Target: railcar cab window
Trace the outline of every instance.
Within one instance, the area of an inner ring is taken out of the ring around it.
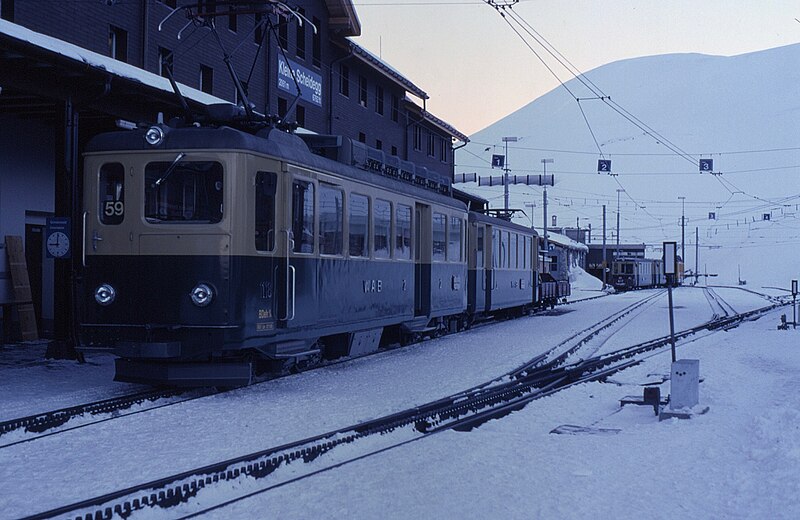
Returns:
[[[98,207],[100,215],[100,220],[103,224],[110,225],[117,225],[121,224],[124,218],[124,168],[122,164],[118,163],[107,163],[102,166],[100,170],[99,185],[99,203]]]
[[[312,182],[294,179],[292,193],[292,238],[293,242],[292,251],[296,253],[309,254],[314,253],[315,222],[314,224],[314,185]]]
[[[151,162],[145,166],[145,218],[150,223],[219,223],[223,218],[223,168],[219,162],[209,161],[178,161]]]
[[[331,255],[343,255],[343,219],[344,215],[343,204],[343,190],[336,188],[320,184],[320,193],[319,212],[320,216],[319,233],[320,254]]]
[[[409,206],[398,204],[395,213],[395,252],[394,250],[395,259],[411,260],[411,233],[412,225],[411,218],[412,212]]]
[[[462,220],[457,217],[450,217],[450,223],[448,235],[448,251],[447,256],[449,261],[454,262],[459,262],[463,261],[462,254]]]
[[[377,198],[374,203],[373,212],[373,226],[374,236],[373,240],[374,248],[374,258],[390,258],[391,254],[390,247],[392,207],[391,202]]]
[[[255,215],[255,242],[256,250],[261,251],[273,251],[275,243],[275,202],[277,182],[277,174],[270,172],[257,172],[256,176]]]
[[[438,213],[433,213],[432,222],[432,261],[446,261],[446,252],[447,248],[446,235],[447,218],[444,214]]]
[[[351,193],[349,197],[349,255],[352,257],[369,257],[368,240],[369,210],[369,199],[367,196],[355,193]]]

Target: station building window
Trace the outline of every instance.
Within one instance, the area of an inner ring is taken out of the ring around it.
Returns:
[[[279,14],[278,19],[278,41],[280,48],[287,52],[288,49],[288,28],[289,20],[285,17]]]
[[[263,24],[262,26],[263,17],[261,13],[256,13],[254,20],[255,25],[254,38],[254,43],[259,44],[263,41],[262,40],[267,33],[263,29]]]
[[[114,26],[110,26],[109,31],[108,43],[109,45],[109,53],[112,58],[126,63],[128,59],[128,33],[123,29]]]
[[[398,150],[396,146],[391,146],[391,155],[393,156],[397,156],[398,154]]]
[[[380,115],[384,115],[384,88],[380,85],[375,85],[375,111]]]
[[[312,32],[312,64],[317,67],[321,67],[321,63],[322,59],[321,56],[322,52],[321,39],[321,21],[317,18],[313,16],[312,21],[313,25],[318,29],[314,32]]]
[[[296,122],[299,127],[305,127],[306,111],[304,106],[297,104],[295,110],[295,118]]]
[[[340,64],[339,69],[339,93],[346,97],[349,97],[349,88],[350,84],[349,69],[348,65]]]
[[[299,24],[295,24],[296,28],[296,55],[298,58],[305,59],[306,55],[306,38],[305,23],[301,24],[297,23]],[[298,12],[301,16],[305,16],[305,10],[302,8],[298,8]]]
[[[431,131],[429,134],[428,132],[427,147],[427,154],[432,157],[435,155],[435,136]]]
[[[414,150],[418,151],[422,151],[422,135],[421,128],[416,124],[413,128],[413,142]]]
[[[366,143],[366,134],[362,132],[359,132],[358,138],[359,142],[364,143]]]
[[[363,76],[359,76],[359,104],[366,108],[368,105],[368,86],[367,79]]]
[[[383,148],[383,144],[382,140],[378,139],[376,139],[375,149],[382,150]]]
[[[368,196],[355,193],[351,193],[349,197],[349,202],[348,206],[349,210],[349,255],[352,257],[368,257],[368,246],[369,202]]]
[[[2,19],[13,22],[14,20],[14,0],[2,0],[0,3],[0,19]]]
[[[440,146],[439,147],[439,158],[441,162],[446,162],[447,160],[447,151],[448,147],[447,144],[447,140],[443,138],[442,137],[439,141]]]
[[[174,74],[174,56],[171,50],[162,47],[158,47],[158,59],[159,75],[168,78],[170,74]]]
[[[213,92],[213,68],[200,64],[200,90],[205,93],[212,94]]]
[[[391,119],[394,123],[399,121],[399,97],[392,93],[391,98]]]
[[[237,32],[238,28],[238,17],[235,7],[231,5],[228,8],[228,29],[233,32]]]

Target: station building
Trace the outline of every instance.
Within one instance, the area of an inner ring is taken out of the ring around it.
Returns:
[[[342,136],[452,180],[455,148],[468,137],[427,111],[428,94],[397,70],[354,42],[362,30],[353,2],[346,0],[302,0],[291,4],[295,13],[282,8],[283,2],[225,2],[186,0],[164,0],[73,2],[33,2],[22,0],[0,0],[0,159],[0,247],[5,248],[4,236],[22,236],[39,334],[69,343],[72,318],[72,280],[80,276],[80,239],[74,239],[69,259],[50,259],[44,242],[48,218],[69,217],[74,237],[80,207],[81,151],[96,133],[178,117],[184,110],[168,78],[173,77],[191,110],[223,102],[242,104],[227,62],[241,82],[251,108],[301,132]],[[0,250],[0,298],[5,339],[14,335],[15,298],[5,249]]]

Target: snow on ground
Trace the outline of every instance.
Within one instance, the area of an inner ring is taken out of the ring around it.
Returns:
[[[798,402],[783,398],[796,382],[800,358],[793,343],[795,332],[776,332],[776,314],[731,332],[712,335],[680,351],[701,359],[701,400],[712,407],[710,414],[684,422],[657,422],[648,407],[618,409],[620,396],[641,393],[640,383],[651,373],[668,373],[668,354],[614,377],[625,385],[587,384],[534,403],[523,411],[469,433],[445,433],[321,475],[219,513],[220,517],[285,517],[289,518],[466,517],[584,518],[602,513],[620,518],[683,516],[756,516],[796,511],[797,480],[779,480],[797,470]],[[594,321],[650,293],[645,291],[572,304],[545,315],[495,324],[461,334],[219,395],[115,420],[0,450],[0,518],[15,518],[213,462],[349,425],[448,395],[505,372]],[[0,366],[4,416],[12,410],[28,413],[56,408],[94,393],[125,391],[119,384],[110,383],[109,358],[93,357],[98,366],[48,362],[22,367]],[[663,295],[614,336],[615,348],[665,333],[667,318]],[[699,288],[676,289],[676,330],[710,318],[712,310]],[[555,436],[547,432],[564,423],[623,429],[615,436]],[[765,305],[763,298],[736,289],[716,289],[740,311]],[[85,380],[89,390],[82,394],[75,379]],[[770,492],[770,503],[764,503],[759,493]],[[764,479],[777,488],[765,489]]]

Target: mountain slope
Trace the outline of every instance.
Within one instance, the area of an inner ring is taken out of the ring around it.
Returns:
[[[476,172],[482,176],[503,173],[488,167],[492,153],[504,154],[502,136],[517,136],[519,141],[509,145],[508,162],[512,174],[542,173],[542,158],[553,158],[546,171],[555,174],[556,185],[548,190],[550,216],[556,215],[559,225],[575,226],[577,217],[584,228],[591,223],[595,240],[601,241],[602,205],[607,205],[607,240],[615,241],[617,197],[620,188],[620,241],[659,244],[664,240],[680,240],[681,196],[685,197],[687,264],[694,266],[694,230],[698,228],[701,246],[699,268],[716,254],[727,260],[714,268],[737,281],[737,262],[730,263],[736,250],[800,245],[800,222],[796,217],[800,200],[800,44],[731,57],[681,54],[645,57],[615,62],[588,72],[584,77],[599,87],[611,100],[588,99],[596,96],[575,78],[565,84],[574,95],[561,86],[472,136],[472,142],[457,153],[457,172]],[[523,208],[539,229],[542,222],[542,195],[539,187],[511,186],[511,207]],[[503,187],[485,188],[469,183],[458,187],[491,200],[492,207],[503,207]],[[596,174],[600,156],[612,160],[614,176]],[[714,159],[714,170],[722,175],[700,174],[697,159]],[[609,106],[618,105],[642,123],[636,126]],[[774,272],[794,269],[778,254]],[[665,138],[681,151],[678,155],[663,144]],[[647,125],[663,137],[655,137],[639,127]],[[754,260],[745,254],[748,267]],[[523,215],[518,222],[530,224]]]

